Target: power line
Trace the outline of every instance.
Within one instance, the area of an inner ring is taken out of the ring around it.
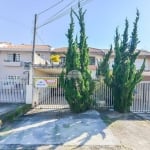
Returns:
[[[78,5],[78,3],[77,3],[71,7],[70,8],[69,5],[70,6],[70,2],[68,5],[59,11],[50,18],[49,21],[48,21],[45,23],[37,27],[37,29],[38,29],[50,23],[55,21],[56,20],[57,20],[66,15],[69,13],[71,8],[76,9],[77,9]],[[80,0],[81,4],[81,6],[83,6],[87,4],[89,2],[93,0]],[[69,8],[66,10],[64,10],[68,7],[69,7]],[[71,3],[73,4],[72,1]]]
[[[65,0],[61,0],[59,1],[46,9],[37,14],[38,16],[53,8],[54,8],[64,1]]]
[[[58,19],[68,14],[69,13],[71,8],[75,8],[73,9],[77,8],[78,3],[77,3],[71,7],[69,7],[71,3],[72,5],[73,3],[73,1],[70,3],[62,9],[56,13],[52,16],[50,16],[52,17],[48,19],[50,20],[45,22],[47,23],[44,23],[36,28],[40,28]],[[68,6],[69,8],[66,10],[65,10]],[[85,0],[80,0],[80,2],[83,1]],[[61,12],[62,12],[62,13],[61,14]]]
[[[71,1],[71,2],[67,4],[67,5],[57,12],[52,16],[51,17],[49,20],[51,20],[61,13],[62,12],[68,7],[74,3],[74,0]],[[41,27],[46,25],[47,23],[48,22],[50,21],[48,21],[47,22],[41,25],[38,27],[36,28],[41,28]]]
[[[64,16],[70,12],[71,6],[70,8],[69,8],[65,11],[64,12],[59,14],[58,12],[56,13],[60,15],[58,15],[52,16],[51,19],[44,24],[36,28],[38,29],[56,20]],[[81,6],[83,6],[90,2],[91,1],[93,0],[80,0],[81,3],[82,1]],[[36,32],[37,34],[38,39],[44,44],[45,43],[39,34]],[[77,9],[78,7],[78,3],[77,3],[71,7],[74,8],[72,9]]]

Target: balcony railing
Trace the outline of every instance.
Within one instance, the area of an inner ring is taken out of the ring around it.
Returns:
[[[57,64],[34,64],[35,69],[36,68],[40,67],[45,68],[63,68],[65,65],[65,63],[59,63]]]
[[[16,61],[4,60],[4,62],[3,62],[5,66],[8,66],[17,67],[21,66],[21,62],[20,61]]]

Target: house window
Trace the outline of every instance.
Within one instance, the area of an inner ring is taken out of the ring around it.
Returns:
[[[66,62],[66,57],[61,57],[60,60],[61,58],[60,63],[63,64]]]
[[[20,54],[16,53],[12,53],[14,54],[8,54],[7,57],[7,61],[10,62],[20,62]]]
[[[135,61],[136,69],[139,70],[140,69],[143,63],[144,59],[138,59]],[[146,61],[145,65],[145,69],[143,70],[148,70],[148,66]]]
[[[9,80],[13,80],[20,79],[20,76],[18,76],[12,75],[11,77],[11,75],[7,77]]]
[[[89,65],[95,65],[95,57],[89,57]]]

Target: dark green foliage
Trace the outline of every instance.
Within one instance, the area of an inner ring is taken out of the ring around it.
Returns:
[[[138,83],[142,80],[142,73],[145,67],[145,58],[142,65],[140,69],[138,70],[136,69],[135,62],[137,58],[140,53],[140,51],[136,51],[136,47],[139,42],[137,35],[137,25],[139,18],[139,13],[137,9],[137,13],[132,33],[132,34],[129,41],[128,38],[128,21],[126,18],[125,23],[125,27],[123,35],[123,38],[121,39],[117,29],[116,28],[116,33],[114,41],[114,51],[115,55],[113,68],[112,72],[109,68],[109,59],[112,53],[112,46],[109,52],[105,56],[103,60],[99,65],[98,73],[104,76],[104,80],[107,85],[111,87],[112,87],[114,99],[114,109],[117,111],[122,112],[126,112],[130,111],[130,107],[132,103],[133,99],[133,92],[136,85]]]
[[[67,36],[68,40],[68,50],[66,56],[66,62],[65,66],[66,70],[61,73],[61,78],[60,76],[61,81],[61,85],[63,86],[65,93],[65,97],[69,104],[72,111],[77,113],[85,111],[91,108],[92,100],[90,97],[92,94],[93,89],[94,91],[94,82],[92,81],[90,72],[88,69],[89,60],[89,56],[88,52],[89,52],[88,46],[86,41],[87,39],[85,32],[85,28],[84,19],[85,12],[82,11],[82,9],[79,3],[79,10],[78,14],[72,10],[70,15],[71,21]],[[78,44],[77,37],[74,41],[73,35],[74,31],[74,27],[73,12],[77,18],[79,22],[80,30],[80,40]],[[81,72],[81,77],[79,78],[71,78],[71,79],[67,77],[68,73],[73,70],[77,70]]]

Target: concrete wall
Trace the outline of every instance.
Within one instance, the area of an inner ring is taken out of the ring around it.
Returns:
[[[49,74],[36,69],[34,69],[34,76],[37,77],[46,77],[47,76],[48,78]]]
[[[33,63],[38,64],[46,64],[46,60],[45,60],[39,56],[40,55],[35,54],[35,62]]]

